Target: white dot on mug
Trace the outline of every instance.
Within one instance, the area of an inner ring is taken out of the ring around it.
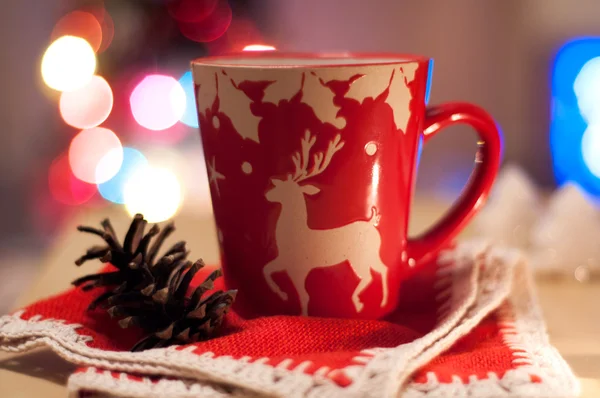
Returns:
[[[217,232],[218,241],[221,243],[223,243],[223,234],[221,229],[218,229]]]
[[[219,116],[214,115],[212,119],[212,123],[214,128],[218,129],[220,125],[220,121],[218,117]]]
[[[252,166],[249,162],[245,161],[247,162],[243,162],[241,168],[242,166],[242,171],[246,174],[251,174],[252,172]]]
[[[377,152],[377,147],[376,143],[372,142],[368,142],[365,147],[365,151],[367,155],[372,156]]]

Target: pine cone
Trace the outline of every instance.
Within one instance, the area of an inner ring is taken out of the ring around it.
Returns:
[[[119,242],[109,219],[102,222],[102,230],[90,227],[79,226],[77,230],[102,236],[107,245],[93,247],[75,262],[78,266],[89,260],[96,259],[114,266],[117,271],[87,275],[72,282],[76,286],[83,286],[83,290],[88,290],[98,287],[106,287],[107,291],[97,297],[87,308],[91,310],[97,307],[108,308],[108,313],[113,317],[122,318],[118,323],[124,328],[135,325],[140,327],[149,334],[133,347],[132,352],[179,343],[187,343],[209,338],[216,327],[220,326],[225,315],[235,299],[236,291],[218,291],[203,299],[205,292],[213,289],[215,279],[221,276],[220,270],[213,271],[189,296],[188,291],[195,274],[205,265],[201,259],[193,263],[187,260],[188,253],[183,242],[177,243],[155,262],[157,254],[165,240],[175,229],[173,224],[168,224],[162,231],[156,224],[144,235],[144,230],[148,222],[139,214],[134,217],[122,246]],[[154,243],[150,244],[155,235]]]

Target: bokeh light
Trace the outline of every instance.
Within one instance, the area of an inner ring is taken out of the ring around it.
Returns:
[[[213,13],[218,3],[218,0],[172,0],[167,3],[168,12],[176,21],[191,23],[202,21]]]
[[[111,149],[106,152],[96,164],[95,175],[94,181],[98,184],[101,184],[113,178],[117,175],[122,166],[124,154],[123,148],[120,146]]]
[[[101,26],[102,30],[102,42],[98,52],[101,53],[107,49],[110,45],[114,37],[114,22],[111,16],[108,12],[104,7],[96,7],[91,12],[95,15]]]
[[[581,149],[584,162],[591,173],[595,176],[600,178],[600,76],[600,57],[595,57],[585,63],[578,74],[573,84],[573,89],[577,98],[577,102],[580,113],[586,121],[588,125],[582,136]]]
[[[133,116],[140,125],[151,130],[164,130],[176,124],[182,117],[186,109],[186,94],[184,90],[177,80],[170,76],[160,75],[149,75],[144,78],[134,89],[130,97],[130,104]]]
[[[588,126],[583,135],[581,144],[581,148],[584,162],[591,173],[600,179],[600,124],[596,123]]]
[[[142,213],[149,222],[159,222],[167,220],[173,217],[177,212],[181,204],[182,198],[181,186],[178,179],[174,173],[167,169],[148,166],[139,168],[133,173],[125,184],[124,195],[125,207],[128,213],[132,216],[137,213]]]
[[[600,57],[595,57],[584,64],[577,76],[573,84],[573,89],[577,98],[577,102],[581,114],[588,123],[596,122],[597,124],[600,120]]]
[[[62,17],[55,26],[51,35],[51,39],[55,40],[63,36],[73,36],[85,39],[91,46],[96,53],[101,47],[103,36],[102,28],[97,18],[91,13],[78,10],[69,13]]]
[[[69,162],[74,175],[83,181],[94,184],[100,184],[109,180],[117,174],[121,166],[123,159],[123,150],[119,139],[114,132],[108,129],[100,127],[96,127],[91,129],[83,130],[72,139],[69,149]]]
[[[252,44],[245,46],[242,51],[273,51],[277,49],[273,46],[261,44]]]
[[[215,40],[222,36],[228,29],[232,21],[232,11],[227,0],[219,0],[218,3],[212,13],[200,21],[198,22],[179,22],[178,25],[180,32],[189,39],[198,42],[210,42]]]
[[[554,175],[559,186],[568,183],[575,183],[593,196],[600,197],[600,150],[600,70],[600,38],[592,37],[579,37],[566,42],[557,52],[552,68],[550,122],[550,146]]]
[[[61,93],[59,105],[60,112],[63,119],[67,124],[80,129],[87,129],[97,126],[105,121],[111,112],[113,105],[113,94],[110,86],[106,80],[100,76],[94,75],[88,84],[74,91],[65,92]]]
[[[74,176],[70,166],[68,154],[64,153],[52,162],[49,168],[48,181],[49,190],[53,198],[60,203],[72,206],[80,205],[86,203],[93,197],[96,192],[96,186],[82,181]]]
[[[53,42],[46,51],[42,59],[41,71],[44,82],[51,88],[60,91],[71,91],[76,90],[86,85],[91,80],[96,68],[96,57],[93,49],[87,41],[81,38],[72,36],[63,36]]]
[[[196,134],[197,145],[187,145],[176,147],[161,145],[147,146],[140,148],[151,166],[159,168],[167,169],[176,175],[180,183],[182,192],[184,199],[183,203],[186,207],[186,212],[194,212],[204,214],[212,212],[210,191],[203,150],[199,140],[199,136]]]
[[[183,148],[177,151],[178,155],[183,159],[184,165],[179,169],[173,169],[180,180],[182,185],[185,199],[186,211],[195,212],[202,214],[212,213],[210,190],[204,155],[201,145],[190,145],[189,147]]]
[[[210,54],[222,54],[242,51],[245,46],[253,44],[264,43],[265,41],[254,20],[236,15],[232,20],[230,25],[226,32],[219,38],[211,42],[205,44]]]
[[[181,179],[189,165],[189,163],[182,153],[182,148],[176,148],[172,146],[160,145],[152,145],[150,146],[146,146],[140,149],[152,167],[167,169],[171,171]]]
[[[186,71],[179,80],[179,84],[180,84],[184,91],[186,99],[186,104],[184,112],[180,119],[181,122],[191,127],[197,128],[199,126],[198,117],[198,113],[196,105],[195,92],[193,79],[191,71]]]
[[[193,129],[182,123],[178,123],[168,129],[159,131],[150,131],[146,128],[134,126],[127,130],[127,139],[137,143],[144,143],[144,145],[156,145],[154,144],[169,146],[177,145],[189,137]]]
[[[134,148],[124,147],[122,150],[122,163],[120,169],[114,177],[107,181],[98,185],[98,190],[102,197],[111,202],[119,204],[125,204],[124,192],[126,184],[132,176],[140,169],[148,166],[148,161],[142,153]],[[118,156],[118,149],[113,149],[99,162],[99,166],[106,162],[111,162],[113,157],[115,156],[114,152],[117,152],[116,156]]]

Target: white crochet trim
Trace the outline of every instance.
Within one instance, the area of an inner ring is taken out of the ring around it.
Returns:
[[[361,396],[381,396],[387,390],[400,388],[394,384],[388,386],[394,379],[389,373],[393,369],[403,373],[408,362],[417,357],[431,344],[454,328],[477,297],[476,287],[479,267],[459,267],[461,277],[456,276],[457,290],[463,295],[462,300],[453,299],[454,306],[442,323],[432,332],[413,343],[394,348],[376,348],[368,352],[372,354],[368,363],[332,371],[342,372],[354,382],[348,387],[340,387],[327,377],[334,375],[323,367],[312,376],[302,372],[311,362],[295,364],[290,360],[283,361],[275,367],[265,364],[268,358],[253,360],[246,358],[237,360],[227,356],[214,357],[212,353],[193,354],[194,346],[184,350],[170,349],[151,350],[139,353],[114,352],[98,350],[81,343],[85,343],[75,330],[81,325],[66,325],[62,323],[55,329],[55,320],[41,320],[38,316],[26,321],[21,318],[22,313],[17,313],[0,328],[0,336],[15,342],[6,349],[13,351],[22,351],[33,346],[48,345],[68,360],[84,365],[119,371],[166,375],[210,380],[256,391],[289,396],[293,394],[321,396],[345,393],[357,394]],[[447,344],[439,349],[447,348],[454,342],[446,340]]]
[[[451,347],[454,343],[474,329],[480,322],[503,302],[510,295],[512,278],[515,266],[520,259],[515,252],[501,251],[494,249],[489,249],[487,245],[477,246],[481,251],[474,257],[462,257],[458,256],[454,259],[457,269],[472,268],[479,270],[481,274],[477,288],[476,299],[468,309],[458,325],[449,330],[445,336],[435,341],[417,357],[412,362],[406,362],[404,373],[398,373],[399,379],[394,393],[398,396],[405,390],[405,386],[414,372]],[[452,295],[460,297],[464,294],[459,284],[455,284]],[[469,267],[469,264],[476,264]]]
[[[441,321],[433,331],[409,344],[387,349],[379,349],[376,356],[366,365],[368,376],[377,380],[377,384],[363,383],[371,389],[363,391],[366,395],[372,392],[372,396],[399,396],[412,373],[451,346],[461,337],[467,334],[487,315],[504,301],[510,292],[512,269],[517,259],[508,257],[502,267],[483,267],[488,263],[493,263],[496,253],[486,251],[487,245],[479,242],[463,245],[460,250],[448,251],[441,256],[443,262],[449,264],[439,269],[443,273],[448,273],[454,286],[449,295],[440,296],[451,303],[442,313]],[[440,288],[444,289],[444,284],[439,284]],[[349,373],[349,367],[344,372]]]
[[[266,358],[251,361],[243,358],[235,359],[229,356],[216,356],[209,352],[194,355],[195,347],[191,346],[184,349],[169,348],[149,350],[137,353],[106,351],[90,347],[79,339],[75,330],[81,326],[77,325],[69,330],[64,323],[58,323],[54,320],[24,320],[20,318],[21,312],[13,315],[0,318],[0,349],[13,352],[20,352],[43,346],[48,346],[59,355],[69,361],[84,366],[90,366],[117,371],[149,375],[160,375],[205,380],[263,393],[281,396],[312,396],[325,396],[342,393],[342,388],[329,379],[318,375],[313,376],[283,366],[275,367],[264,363]],[[35,330],[30,336],[27,332],[31,323],[35,324]]]
[[[534,289],[530,273],[525,263],[520,262],[517,266],[514,276],[513,290],[509,298],[499,309],[497,313],[500,318],[500,324],[503,340],[513,352],[513,363],[517,368],[505,372],[502,378],[490,371],[485,379],[481,379],[472,374],[466,384],[459,376],[453,376],[451,383],[440,383],[433,372],[427,373],[427,382],[422,384],[412,382],[404,392],[403,398],[448,397],[478,397],[571,398],[578,397],[580,393],[580,385],[570,368],[556,350],[550,345],[540,308],[534,297]],[[539,378],[540,382],[531,382],[532,375]]]
[[[215,385],[197,383],[192,381],[176,380],[161,378],[154,380],[144,376],[141,380],[132,380],[127,373],[120,373],[117,378],[109,371],[103,371],[92,367],[83,372],[74,373],[70,376],[68,384],[70,398],[80,398],[80,391],[90,391],[108,396],[124,396],[132,398],[174,397],[183,398],[225,398],[246,397],[253,396],[245,390],[227,390]]]
[[[442,314],[441,322],[432,335],[427,335],[413,343],[394,348],[376,348],[363,353],[365,357],[371,356],[370,360],[344,368],[343,372],[354,381],[347,387],[341,387],[328,378],[328,369],[321,369],[315,376],[303,373],[307,363],[296,365],[285,361],[276,367],[265,364],[266,358],[255,360],[248,358],[236,359],[226,356],[215,357],[210,353],[199,355],[193,354],[194,346],[184,350],[160,349],[137,353],[102,351],[88,346],[89,337],[79,335],[75,330],[81,325],[67,325],[59,321],[35,318],[23,320],[20,313],[0,318],[0,349],[16,352],[46,345],[68,360],[83,365],[137,374],[170,376],[197,380],[191,384],[178,380],[171,380],[168,385],[180,383],[187,388],[198,388],[218,384],[255,393],[289,397],[296,396],[322,397],[337,396],[397,396],[409,376],[416,368],[448,348],[458,339],[470,331],[486,315],[500,304],[510,289],[510,282],[505,280],[516,260],[505,252],[492,250],[486,257],[502,259],[503,267],[494,267],[484,260],[482,283],[476,283],[480,266],[471,267],[474,257],[481,255],[486,245],[478,244],[463,244],[441,257],[456,262],[451,277],[455,282],[469,280],[469,285],[455,284],[450,297],[450,310]],[[507,380],[521,380],[521,389],[528,389],[532,396],[547,396],[548,383],[563,383],[562,390],[576,390],[577,383],[562,358],[538,335],[524,337],[535,344],[546,343],[548,355],[559,358],[549,366],[563,365],[560,370],[553,368],[558,377],[552,381],[542,377],[542,383],[531,383],[528,378],[532,370],[522,372],[523,366],[515,369],[516,377],[508,373],[501,380],[493,376],[485,380],[490,390],[477,388],[481,383],[461,384],[460,390],[457,383],[445,384],[439,383],[429,374],[427,384],[411,383],[406,393],[415,396],[444,396],[453,391],[464,397],[477,392],[477,396],[489,396]],[[77,388],[77,381],[101,377],[89,373],[72,375],[71,388]],[[535,318],[533,323],[540,331],[543,320]],[[159,385],[137,382],[146,389]],[[471,272],[470,277],[457,277],[460,272]],[[519,316],[531,315],[515,313],[515,326],[519,323]],[[523,297],[513,299],[521,307]],[[526,286],[518,286],[524,289],[527,297],[531,298]],[[120,380],[129,385],[136,380]],[[522,333],[532,332],[531,328],[518,331]],[[526,323],[531,323],[533,319],[525,319]],[[471,288],[479,285],[479,290]],[[110,389],[118,395],[118,390]]]
[[[461,267],[451,256],[447,256],[444,260],[440,262],[437,272],[437,279],[433,290],[438,292],[435,299],[438,303],[438,323],[431,332],[412,343],[392,348],[385,348],[379,347],[362,350],[359,355],[352,360],[357,365],[344,368],[343,372],[353,380],[358,380],[365,367],[369,368],[367,373],[370,378],[376,377],[380,378],[380,388],[390,383],[388,370],[392,365],[401,373],[406,373],[407,362],[423,354],[424,351],[436,341],[448,334],[451,329],[456,327],[464,316],[467,310],[477,300],[477,285],[480,266]],[[394,384],[387,387],[387,390],[398,390],[398,385]],[[456,288],[452,289],[452,283],[457,284]],[[378,389],[377,393],[384,393]]]

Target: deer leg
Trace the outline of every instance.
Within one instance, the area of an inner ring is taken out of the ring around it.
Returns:
[[[352,300],[354,304],[356,310],[359,314],[362,310],[364,305],[360,300],[359,296],[362,292],[370,283],[372,279],[369,267],[362,275],[358,275],[360,279],[359,283],[354,292],[352,296]]]
[[[383,307],[387,304],[388,300],[388,288],[387,271],[387,267],[384,265],[380,263],[380,267],[375,270],[380,274],[381,278],[382,288],[382,298],[381,307]]]
[[[282,300],[286,301],[288,298],[287,293],[283,292],[273,279],[271,275],[275,272],[281,271],[283,270],[275,259],[267,264],[263,269],[263,273],[266,281],[272,291],[276,293]]]
[[[292,271],[288,274],[297,293],[299,299],[301,310],[301,315],[308,316],[308,309],[309,295],[305,285],[307,274],[297,269]]]
[[[301,307],[301,314],[304,316],[308,316],[308,311],[309,295],[304,285],[300,287],[297,287],[297,290]]]

